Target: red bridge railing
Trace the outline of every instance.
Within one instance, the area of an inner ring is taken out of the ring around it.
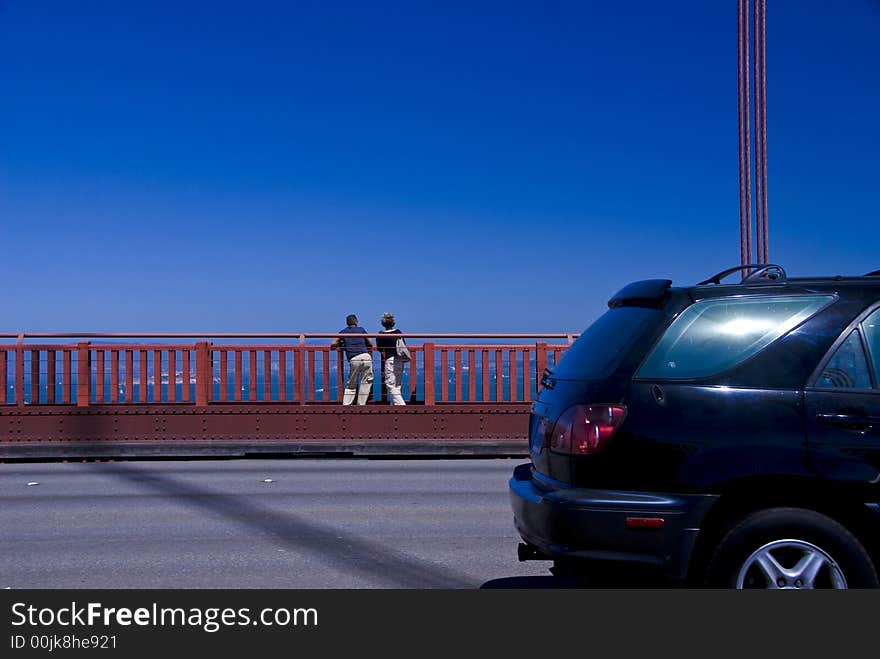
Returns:
[[[0,346],[0,406],[45,406],[158,405],[204,406],[239,403],[321,405],[340,404],[349,367],[342,351],[328,347],[331,340],[340,334],[218,334],[214,335],[168,334],[0,334],[0,340],[14,338],[16,342]],[[546,367],[552,367],[576,336],[570,334],[404,334],[414,359],[404,369],[403,391],[410,404],[477,403],[495,405],[532,401],[540,387],[540,377]],[[373,403],[384,400],[380,353],[374,350]],[[180,339],[200,339],[190,344]]]

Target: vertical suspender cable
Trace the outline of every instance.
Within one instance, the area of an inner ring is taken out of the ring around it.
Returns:
[[[745,173],[746,189],[745,193],[746,221],[746,251],[749,262],[751,262],[752,252],[751,239],[751,181],[750,158],[751,149],[750,140],[750,100],[751,96],[749,72],[750,66],[750,54],[749,43],[750,39],[749,28],[749,4],[748,0],[744,4],[744,86],[746,103],[744,103],[745,117],[745,129],[744,133],[745,141]]]
[[[767,187],[766,52],[766,0],[738,0],[738,107],[741,265],[753,262],[752,239],[752,213],[754,208],[755,224],[755,263],[769,263],[769,251]],[[754,156],[754,207],[752,203],[752,164]],[[754,72],[754,94],[751,87],[751,73]],[[752,44],[754,44],[754,63],[752,63]],[[754,39],[750,33],[754,22]]]
[[[737,81],[738,85],[737,95],[738,103],[739,174],[740,231],[740,242],[741,264],[745,266],[748,262],[746,251],[746,234],[747,226],[745,214],[744,138],[743,122],[744,84],[743,72],[744,56],[743,25],[743,0],[738,0],[738,23],[737,27],[738,39]],[[745,269],[742,277],[746,276]]]
[[[766,39],[765,35],[766,21],[766,0],[761,0],[761,117],[761,133],[762,191],[762,222],[763,253],[766,262],[769,262],[768,249],[768,228],[767,205],[767,158],[766,135]]]
[[[756,253],[757,263],[766,263],[764,252],[762,208],[761,201],[762,178],[761,123],[761,61],[760,38],[760,19],[759,0],[753,0],[754,42],[754,92],[753,96],[754,108],[754,131],[755,197]]]

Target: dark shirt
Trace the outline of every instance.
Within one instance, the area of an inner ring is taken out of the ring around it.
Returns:
[[[385,336],[378,336],[376,340],[376,346],[381,351],[383,360],[396,356],[396,344],[397,338],[393,336],[383,337]],[[382,333],[392,335],[401,333],[400,329],[392,329],[394,330]]]
[[[342,337],[342,343],[345,350],[347,359],[350,360],[354,357],[361,354],[368,353],[368,349],[364,337]],[[363,334],[367,334],[367,332],[363,327],[357,326],[348,326],[340,331],[340,333]]]

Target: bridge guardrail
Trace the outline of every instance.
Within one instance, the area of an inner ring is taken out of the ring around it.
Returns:
[[[16,338],[15,344],[0,345],[0,406],[74,406],[82,408],[104,405],[186,405],[202,407],[226,403],[323,405],[340,404],[348,367],[342,351],[329,347],[329,341],[342,335],[336,333],[266,334],[52,334],[0,334],[0,339]],[[538,393],[542,371],[557,362],[577,334],[434,334],[404,333],[414,358],[404,368],[403,389],[410,403],[430,406],[451,403],[479,403],[483,405],[530,402]],[[380,353],[374,349],[373,402],[384,400]],[[160,339],[164,342],[133,343],[144,339]],[[178,339],[201,339],[189,344]],[[236,343],[214,342],[241,339]],[[44,344],[47,339],[64,341]]]

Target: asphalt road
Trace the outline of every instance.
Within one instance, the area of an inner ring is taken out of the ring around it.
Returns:
[[[549,574],[549,561],[519,562],[516,557],[517,541],[507,498],[507,479],[519,459],[395,460],[339,459],[266,459],[254,460],[0,463],[0,588],[381,588],[404,589],[567,586]]]

